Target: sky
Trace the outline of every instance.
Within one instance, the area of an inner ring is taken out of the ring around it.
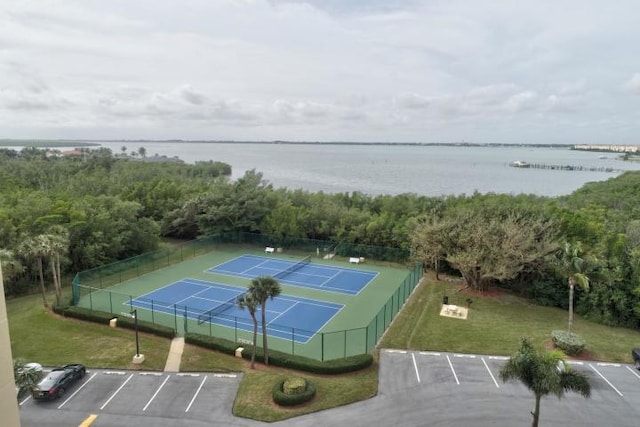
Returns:
[[[346,141],[375,142],[577,144],[640,144],[640,2],[636,0],[201,0],[0,0],[0,138],[35,139],[132,139]]]

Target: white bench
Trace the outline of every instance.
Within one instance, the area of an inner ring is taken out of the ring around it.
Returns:
[[[273,253],[275,252],[275,248],[271,247],[266,247],[265,249],[265,253]]]
[[[354,264],[359,264],[360,262],[360,258],[356,257],[350,257],[349,259],[349,263]]]

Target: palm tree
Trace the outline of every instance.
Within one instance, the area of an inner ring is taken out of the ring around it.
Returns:
[[[43,265],[43,259],[47,254],[48,250],[44,235],[38,235],[38,236],[27,238],[23,240],[19,248],[19,252],[27,259],[35,259],[37,263],[42,295],[44,308],[48,308],[48,303],[46,297],[46,292],[44,280]]]
[[[50,260],[56,296],[56,304],[60,306],[62,297],[61,270],[60,263],[61,265],[61,253],[66,253],[69,246],[69,235],[67,230],[61,226],[58,225],[50,227],[49,234],[43,236],[43,241],[46,245],[47,251],[46,253],[50,256]]]
[[[568,331],[571,335],[574,318],[574,312],[573,308],[574,292],[576,284],[583,290],[589,290],[589,278],[585,273],[586,262],[581,256],[582,250],[580,241],[575,244],[566,242],[563,249],[559,254],[557,263],[560,270],[564,276],[568,278],[569,292],[569,312]]]
[[[516,379],[523,383],[535,396],[534,410],[530,413],[533,417],[532,427],[537,427],[540,416],[540,402],[542,397],[554,393],[560,400],[566,391],[572,391],[578,393],[587,398],[590,396],[591,389],[587,376],[572,369],[567,366],[560,353],[556,352],[539,353],[527,339],[523,337],[521,347],[515,355],[511,357],[501,369],[499,374],[502,381],[506,382],[511,379]]]
[[[246,307],[252,319],[254,328],[253,329],[253,345],[251,361],[251,369],[254,369],[255,363],[255,359],[257,343],[258,324],[256,316],[256,312],[259,301],[256,299],[254,294],[247,292],[247,293],[238,297],[237,302],[238,307],[244,310]]]
[[[263,349],[265,361],[265,364],[268,365],[268,352],[267,339],[266,316],[266,303],[267,299],[272,299],[281,293],[281,288],[279,282],[271,276],[260,276],[252,280],[248,288],[248,293],[250,293],[258,300],[261,307],[262,335],[263,333]]]

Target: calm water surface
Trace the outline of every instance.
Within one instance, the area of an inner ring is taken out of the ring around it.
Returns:
[[[591,167],[608,167],[620,170],[640,170],[640,163],[619,161],[615,154],[575,151],[566,148],[528,147],[497,147],[349,145],[229,143],[103,142],[102,146],[109,148],[115,153],[121,152],[121,147],[126,146],[128,151],[137,151],[139,147],[145,147],[148,157],[155,154],[178,157],[189,163],[201,160],[221,161],[232,165],[233,179],[243,175],[245,171],[253,169],[263,173],[263,177],[276,187],[333,193],[357,191],[372,195],[410,193],[432,196],[470,194],[474,192],[516,194],[522,193],[552,196],[569,194],[589,181],[600,181],[615,177],[617,173],[512,168],[508,164],[516,160],[537,163]]]

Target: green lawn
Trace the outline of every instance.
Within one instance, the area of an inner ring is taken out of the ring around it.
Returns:
[[[550,333],[556,329],[567,329],[568,312],[560,309],[534,305],[523,299],[506,293],[492,292],[483,296],[464,290],[460,283],[436,281],[426,276],[422,283],[416,290],[383,338],[380,347],[446,351],[498,355],[510,355],[518,349],[521,337],[527,337],[540,348],[551,348]],[[598,360],[631,363],[630,349],[640,344],[640,332],[622,328],[614,328],[588,321],[576,316],[573,330],[587,341],[587,351],[580,357]],[[465,307],[467,298],[472,298],[468,318],[464,320],[439,316],[445,294],[449,299],[449,303]]]
[[[63,318],[50,311],[43,308],[41,295],[32,295],[6,301],[13,359],[21,358],[27,361],[35,361],[46,366],[53,366],[76,362],[83,363],[90,367],[109,368],[135,368],[131,364],[132,358],[136,351],[135,344],[135,333],[129,329],[113,328],[103,325]],[[140,341],[140,351],[146,358],[142,369],[160,370],[164,368],[171,340],[140,333],[139,337]]]
[[[505,293],[473,294],[462,289],[459,283],[440,281],[425,277],[383,338],[379,347],[476,353],[483,354],[510,355],[517,350],[521,337],[529,337],[539,348],[550,348],[550,331],[566,328],[567,311],[534,305],[521,298]],[[180,369],[186,371],[245,372],[232,411],[238,416],[266,421],[274,421],[367,399],[377,393],[378,363],[363,372],[336,376],[320,376],[258,365],[258,369],[250,370],[247,361],[193,346],[186,345]],[[133,331],[59,317],[43,308],[40,295],[33,295],[7,301],[13,357],[41,363],[48,366],[80,361],[90,367],[133,368],[131,360],[135,350],[135,339]],[[611,328],[576,317],[574,330],[587,340],[587,352],[583,357],[598,360],[630,363],[630,349],[640,344],[640,332],[621,328]],[[283,376],[302,376],[316,383],[317,396],[310,404],[289,409],[276,407],[271,401],[271,386]],[[162,370],[167,358],[170,342],[166,339],[140,334],[141,351],[146,357],[142,370]],[[450,303],[463,306],[468,298],[473,299],[467,320],[440,317],[440,313],[444,295],[449,297]]]

